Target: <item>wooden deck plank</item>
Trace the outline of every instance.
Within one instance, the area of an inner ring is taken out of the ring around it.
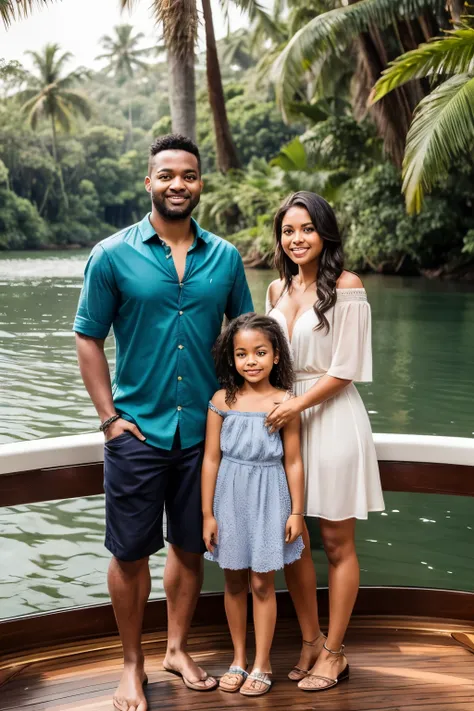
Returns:
[[[304,694],[285,676],[298,654],[298,637],[294,620],[279,623],[272,657],[273,661],[275,684],[269,694],[259,699],[246,699],[239,694],[226,694],[222,692],[198,693],[187,690],[181,680],[166,673],[161,668],[165,643],[163,634],[146,636],[147,672],[150,678],[147,693],[150,711],[224,711],[256,708],[260,711],[313,711],[318,708],[330,711],[474,711],[474,659],[471,653],[456,643],[450,636],[450,627],[435,629],[417,628],[414,624],[397,627],[368,626],[365,630],[359,623],[348,631],[347,650],[352,672],[350,681],[324,694]],[[67,649],[49,650],[49,658],[25,664],[25,659],[16,659],[16,665],[4,670],[3,685],[0,689],[0,711],[112,711],[111,698],[119,679],[121,668],[120,650],[114,639],[108,638],[73,647],[70,656],[65,656]],[[218,676],[224,673],[231,660],[230,640],[225,626],[195,630],[190,641],[190,648],[197,661],[211,673]],[[253,642],[249,636],[249,650]]]

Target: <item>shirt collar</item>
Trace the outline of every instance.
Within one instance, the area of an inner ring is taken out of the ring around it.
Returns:
[[[156,236],[160,239],[151,223],[150,219],[151,213],[148,213],[139,224],[139,228],[143,242],[147,242]],[[201,227],[194,218],[191,218],[192,226],[196,236],[196,240],[200,240],[207,244],[209,241],[209,233]]]

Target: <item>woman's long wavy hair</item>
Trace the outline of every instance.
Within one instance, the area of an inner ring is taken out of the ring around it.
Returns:
[[[225,401],[230,407],[236,400],[236,394],[245,382],[243,377],[236,370],[234,355],[234,338],[239,331],[248,330],[257,330],[263,333],[271,343],[274,351],[279,357],[278,363],[274,365],[270,375],[270,382],[274,387],[289,391],[293,388],[294,377],[291,357],[287,340],[278,323],[272,318],[251,312],[232,320],[222,332],[217,340],[213,350],[217,377],[221,385],[226,391]]]
[[[316,289],[318,298],[313,307],[319,321],[316,331],[325,328],[327,333],[330,326],[325,314],[337,301],[336,283],[343,271],[344,258],[341,238],[335,214],[330,205],[320,196],[314,193],[306,191],[299,191],[287,198],[276,214],[274,222],[274,233],[276,246],[275,253],[275,264],[285,285],[285,290],[290,290],[293,278],[298,272],[298,266],[285,253],[281,245],[283,220],[286,213],[291,207],[297,206],[306,209],[310,216],[311,221],[316,231],[323,240],[323,249],[320,256],[318,271],[313,275],[317,278]]]

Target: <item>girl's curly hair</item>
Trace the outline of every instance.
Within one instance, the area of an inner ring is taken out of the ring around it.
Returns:
[[[275,353],[279,354],[279,362],[275,364],[270,374],[270,382],[274,387],[284,390],[291,390],[294,380],[292,362],[288,343],[284,334],[277,322],[269,317],[250,312],[232,320],[222,332],[217,340],[213,350],[217,377],[221,385],[226,391],[225,401],[229,406],[235,402],[236,394],[245,381],[237,371],[234,359],[234,337],[240,330],[257,330],[262,332],[271,343]]]

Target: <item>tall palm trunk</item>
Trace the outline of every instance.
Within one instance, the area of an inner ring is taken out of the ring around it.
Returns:
[[[194,54],[185,56],[172,47],[168,47],[169,94],[169,100],[173,132],[182,134],[194,140],[196,139],[196,102]]]
[[[69,210],[69,203],[65,188],[61,164],[59,160],[57,148],[57,135],[55,119],[54,114],[51,115],[52,135],[52,146],[53,158],[58,168],[58,172],[62,196],[65,208]]]
[[[196,99],[194,66],[198,19],[197,14],[196,0],[155,0],[155,7],[157,20],[162,23],[164,40],[167,48],[169,79],[169,98],[173,132],[183,134],[195,140],[196,134]]]
[[[240,165],[235,145],[233,141],[227,117],[225,101],[215,37],[211,5],[210,0],[202,0],[203,13],[205,22],[206,44],[206,63],[209,100],[213,117],[216,143],[217,161],[218,170],[225,173],[231,169],[238,169]]]
[[[369,110],[384,144],[385,151],[397,167],[401,168],[404,155],[406,136],[411,123],[413,110],[425,94],[422,84],[417,80],[391,92]],[[387,54],[382,33],[373,25],[368,32],[361,33],[356,42],[358,70],[356,74],[355,114],[360,119],[366,112],[370,91],[391,59]],[[419,42],[423,41],[425,33],[430,29],[429,23],[420,21],[415,29],[411,23],[400,21],[395,28],[400,46],[401,52],[416,48]],[[354,4],[361,0],[349,0],[349,4]]]

